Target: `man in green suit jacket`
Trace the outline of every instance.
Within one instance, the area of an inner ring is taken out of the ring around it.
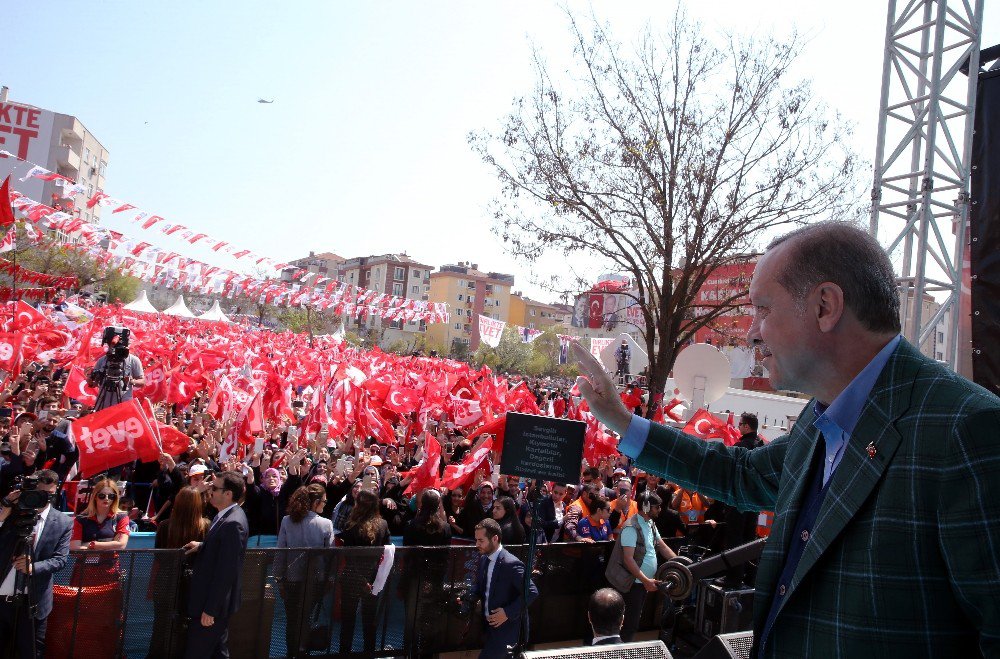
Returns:
[[[900,337],[899,300],[890,260],[872,237],[844,223],[819,223],[776,239],[759,261],[749,291],[756,318],[747,337],[760,351],[774,387],[806,392],[814,396],[788,434],[752,451],[699,440],[632,415],[620,402],[612,382],[599,363],[577,345],[574,349],[584,374],[577,383],[598,419],[623,437],[618,447],[641,467],[743,510],[775,510],[774,524],[758,570],[754,610],[755,657],[949,657],[1000,656],[1000,399],[929,359]]]

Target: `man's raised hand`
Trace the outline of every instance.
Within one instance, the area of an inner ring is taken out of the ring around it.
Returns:
[[[610,376],[606,373],[602,364],[585,348],[578,342],[573,342],[571,347],[580,367],[581,373],[576,382],[577,387],[597,419],[610,429],[620,435],[624,434],[630,424],[632,415],[621,400]]]

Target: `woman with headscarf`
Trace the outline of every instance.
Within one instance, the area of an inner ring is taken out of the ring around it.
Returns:
[[[272,466],[263,471],[259,482],[247,487],[245,507],[250,527],[250,535],[277,535],[279,530],[280,522],[284,516],[287,499],[302,481],[296,477],[285,480],[280,470]]]

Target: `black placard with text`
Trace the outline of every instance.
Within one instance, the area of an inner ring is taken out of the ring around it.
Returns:
[[[576,483],[579,479],[583,453],[586,424],[580,421],[509,412],[506,417],[500,470],[503,474],[562,483]]]

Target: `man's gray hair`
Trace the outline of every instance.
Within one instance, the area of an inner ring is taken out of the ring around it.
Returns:
[[[827,221],[806,226],[779,237],[770,243],[768,250],[788,242],[789,254],[785,266],[777,275],[777,281],[800,302],[820,283],[829,282],[837,284],[843,290],[845,305],[868,330],[875,332],[900,332],[900,300],[894,270],[889,257],[873,236],[846,222]]]

